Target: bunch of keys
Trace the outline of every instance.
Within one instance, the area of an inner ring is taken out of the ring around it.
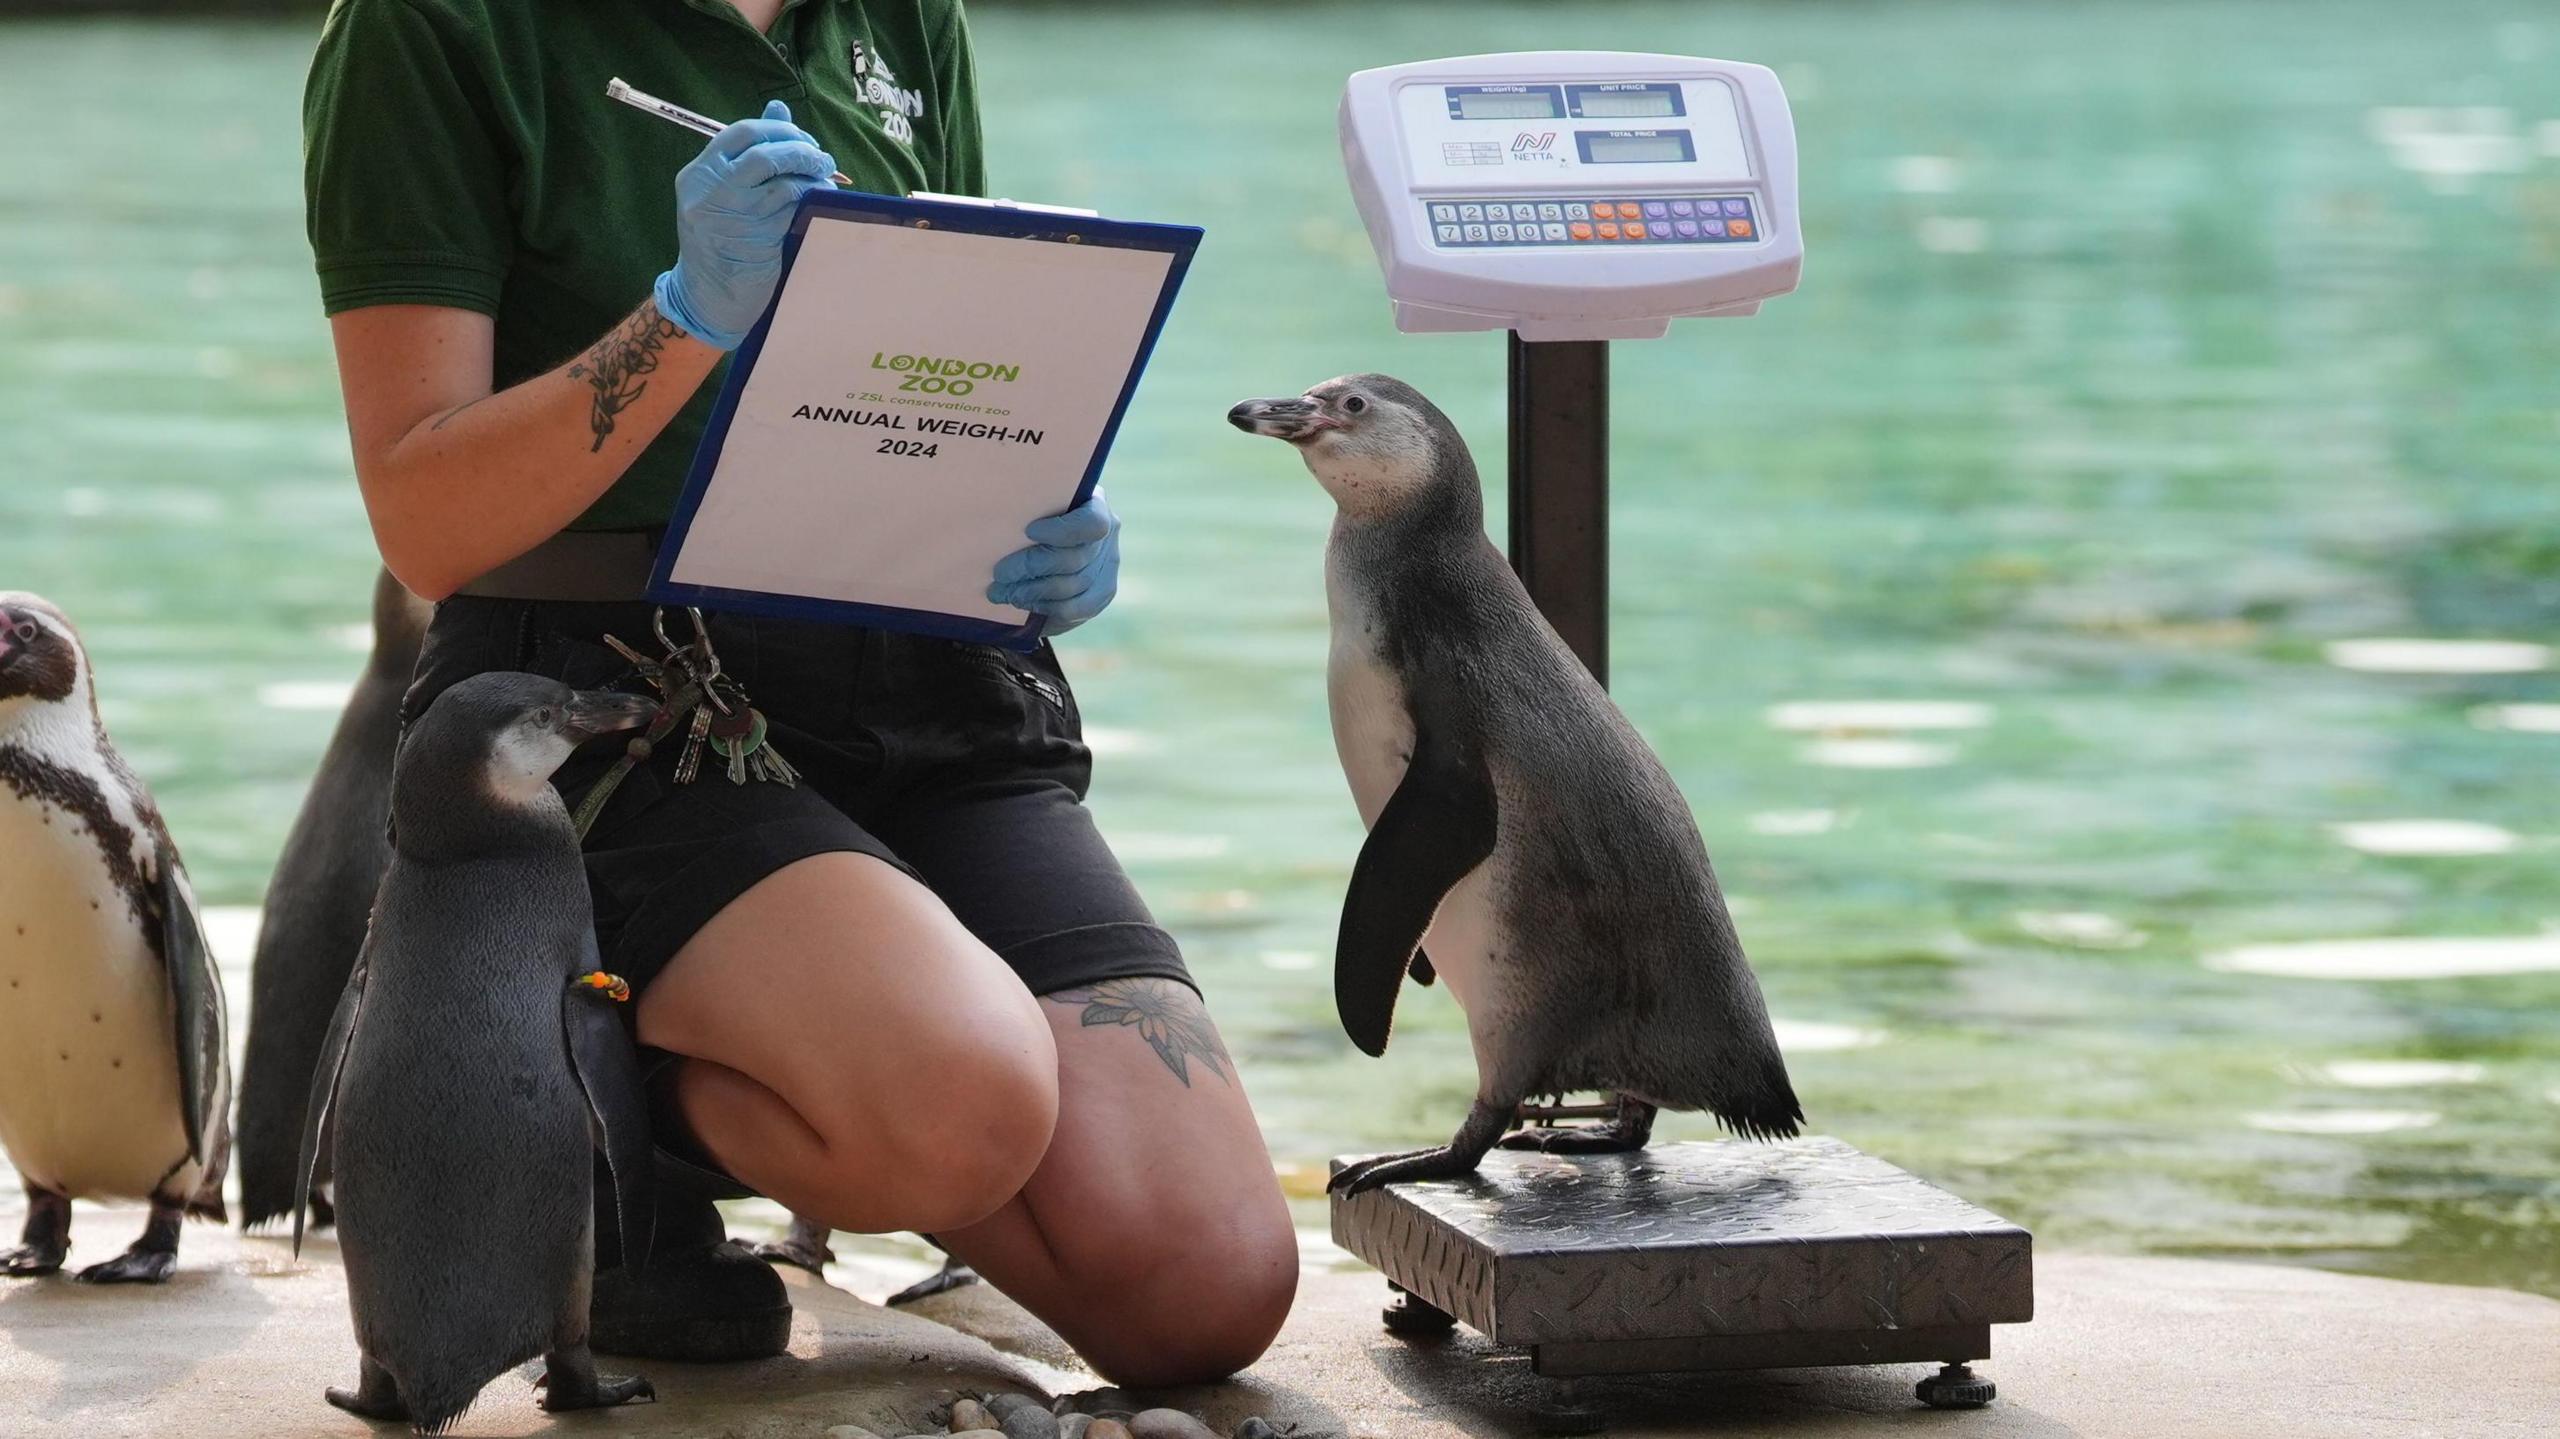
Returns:
[[[800,775],[772,746],[767,718],[749,703],[741,687],[723,672],[700,609],[687,607],[694,639],[678,646],[667,633],[664,609],[653,611],[652,627],[664,657],[651,660],[609,633],[602,638],[660,693],[660,709],[644,732],[627,742],[625,754],[582,800],[573,818],[582,840],[614,790],[635,766],[647,761],[680,725],[687,731],[674,778],[678,784],[691,784],[699,777],[706,749],[722,757],[729,782],[743,786],[751,779],[795,787]]]

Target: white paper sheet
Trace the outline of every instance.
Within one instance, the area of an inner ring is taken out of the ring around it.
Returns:
[[[905,608],[1018,625],[1027,615],[984,598],[996,561],[1024,545],[1023,526],[1069,506],[1125,385],[1175,257],[1158,251],[993,237],[816,216],[804,238],[702,501],[669,572],[674,583]]]

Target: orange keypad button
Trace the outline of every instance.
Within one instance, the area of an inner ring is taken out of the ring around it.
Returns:
[[[1591,207],[1593,215],[1598,219],[1605,220],[1612,220],[1616,218],[1617,212],[1616,206],[1610,202],[1595,202]]]
[[[1641,222],[1628,223],[1624,228],[1624,234],[1627,239],[1634,240],[1642,240],[1647,238],[1647,226]]]
[[[1613,222],[1603,222],[1598,227],[1599,237],[1604,240],[1615,240],[1620,238],[1621,234],[1620,226]]]
[[[1751,220],[1743,219],[1732,219],[1727,222],[1727,233],[1732,236],[1739,237],[1749,237],[1753,233]]]
[[[1590,241],[1594,235],[1594,230],[1591,224],[1578,222],[1571,225],[1571,233],[1574,240],[1581,241]]]

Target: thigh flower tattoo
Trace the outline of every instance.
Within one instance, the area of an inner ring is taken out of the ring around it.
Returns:
[[[1230,1061],[1200,1000],[1187,986],[1162,978],[1115,979],[1046,996],[1053,1003],[1082,1006],[1081,1026],[1088,1028],[1108,1026],[1134,1027],[1186,1088],[1191,1084],[1189,1062],[1194,1059],[1222,1080],[1231,1083]]]

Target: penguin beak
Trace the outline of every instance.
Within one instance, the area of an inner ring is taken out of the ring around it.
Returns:
[[[1248,400],[1233,407],[1228,414],[1228,421],[1242,431],[1280,439],[1296,444],[1303,444],[1325,431],[1339,428],[1339,423],[1324,413],[1315,399],[1299,397]]]
[[[6,669],[22,651],[22,647],[17,640],[15,631],[19,622],[15,612],[0,606],[0,669]]]
[[[565,710],[562,732],[575,743],[581,743],[599,736],[638,728],[646,724],[657,712],[657,703],[647,698],[603,691],[574,692]]]

